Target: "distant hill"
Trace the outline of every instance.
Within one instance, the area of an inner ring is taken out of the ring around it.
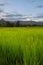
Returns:
[[[9,27],[20,26],[43,26],[43,21],[38,22],[40,21],[36,22],[37,21],[6,21],[3,19],[1,19],[0,22],[0,27],[3,26],[7,27],[5,26]]]
[[[43,21],[38,22],[34,21],[20,21],[20,24],[25,25],[41,25],[39,26],[43,25]]]

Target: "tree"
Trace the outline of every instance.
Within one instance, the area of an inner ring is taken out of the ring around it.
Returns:
[[[20,21],[17,21],[16,26],[19,27],[20,25]]]
[[[14,27],[14,23],[12,23],[8,21],[6,23],[7,28],[8,27]]]

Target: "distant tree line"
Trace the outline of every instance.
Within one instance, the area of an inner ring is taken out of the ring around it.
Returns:
[[[34,26],[32,27],[39,26],[43,26],[43,25],[38,25],[34,24],[30,25],[32,24],[20,24],[20,21],[10,22],[11,21],[6,21],[2,19],[1,21],[0,19],[0,27],[30,27]]]

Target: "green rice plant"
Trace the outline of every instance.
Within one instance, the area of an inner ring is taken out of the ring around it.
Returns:
[[[34,28],[0,28],[0,65],[43,65],[43,28],[39,28],[38,27]]]

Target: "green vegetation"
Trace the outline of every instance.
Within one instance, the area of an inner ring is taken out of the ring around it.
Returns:
[[[0,28],[0,65],[43,65],[43,28],[39,28],[41,27],[37,28],[39,27],[33,28],[32,27],[30,28],[26,27],[28,28]]]

